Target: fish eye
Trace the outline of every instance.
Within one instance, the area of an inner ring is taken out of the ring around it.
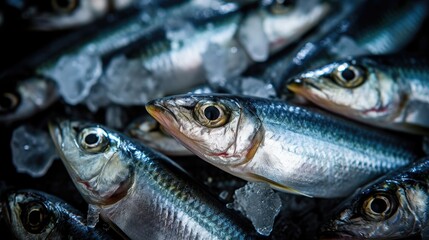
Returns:
[[[396,200],[391,196],[386,193],[377,193],[377,194],[369,196],[363,203],[362,208],[364,215],[370,219],[375,220],[383,220],[388,218],[395,212],[397,207]]]
[[[48,223],[49,218],[48,216],[48,212],[44,204],[37,202],[33,202],[26,205],[21,213],[21,220],[25,229],[29,232],[32,233],[36,234],[40,233],[44,230]]]
[[[284,14],[291,10],[294,6],[295,4],[295,0],[272,0],[274,1],[269,1],[268,8],[271,13],[277,15]]]
[[[365,78],[365,74],[363,70],[359,67],[355,66],[352,66],[348,64],[341,64],[333,73],[333,77],[336,83],[341,86],[347,88],[354,88],[359,86],[364,82]]]
[[[108,145],[107,134],[104,130],[100,128],[93,127],[91,128],[86,128],[81,131],[79,135],[79,143],[81,147],[82,148],[86,151],[90,153],[96,153],[101,152],[106,149]]]
[[[20,99],[18,95],[14,93],[6,92],[5,93],[1,93],[0,98],[0,113],[9,112],[14,110],[19,105],[20,101]]]
[[[198,121],[203,125],[208,127],[213,128],[219,127],[225,125],[227,121],[229,118],[229,114],[225,107],[222,104],[214,102],[208,101],[200,101],[196,106],[194,110],[194,112]]]
[[[78,4],[78,0],[51,0],[51,5],[53,9],[53,10],[64,13],[68,13],[71,12],[77,8]]]

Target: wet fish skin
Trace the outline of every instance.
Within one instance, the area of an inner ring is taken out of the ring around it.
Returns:
[[[387,175],[360,189],[351,197],[341,203],[332,219],[322,227],[322,235],[330,236],[330,239],[336,238],[341,239],[345,237],[351,238],[378,239],[408,239],[408,237],[416,235],[422,235],[423,239],[427,239],[427,228],[429,225],[428,205],[429,199],[429,180],[428,176],[429,170],[429,159],[426,157],[408,166]]]
[[[170,160],[164,156],[152,150],[129,139],[123,135],[98,125],[85,124],[78,122],[63,121],[50,126],[50,131],[62,160],[78,190],[88,203],[101,209],[101,217],[110,223],[114,224],[132,239],[165,239],[170,237],[176,239],[246,239],[250,238],[241,227],[237,225],[234,219],[229,216],[218,202],[205,192]]]
[[[32,77],[17,81],[17,82],[11,85],[2,86],[0,93],[0,123],[8,124],[28,118],[41,111],[47,108],[57,101],[59,97],[55,84],[49,80],[41,77]]]
[[[126,134],[133,138],[137,139],[146,145],[169,156],[190,156],[195,155],[187,149],[181,144],[171,136],[165,132],[157,121],[148,115],[146,115],[143,117],[135,120],[127,127]]]
[[[290,78],[310,68],[321,66],[346,57],[373,54],[387,54],[392,53],[400,49],[409,42],[419,29],[425,18],[428,8],[428,2],[423,0],[410,2],[401,0],[391,1],[386,0],[384,1],[362,1],[356,10],[345,19],[332,28],[328,33],[303,44],[286,60],[287,63],[281,73],[281,78],[277,79],[275,86],[279,86],[282,91],[288,91],[285,86]]]
[[[319,68],[307,71],[292,79],[288,85],[288,89],[326,109],[350,118],[377,126],[417,134],[427,134],[429,129],[429,92],[428,83],[429,75],[429,61],[425,58],[392,55],[385,56],[367,56],[334,62]],[[344,73],[349,75],[347,79],[343,77]]]
[[[310,196],[327,198],[344,197],[351,193],[358,187],[381,175],[408,164],[422,154],[420,138],[416,138],[405,143],[401,137],[377,130],[324,113],[292,105],[286,102],[230,95],[180,95],[153,100],[147,104],[146,109],[167,131],[202,159],[236,176],[249,181],[259,181],[268,182],[274,189]],[[207,116],[214,119],[209,121]]]
[[[51,195],[41,192],[33,190],[20,190],[8,194],[5,201],[2,203],[6,221],[15,237],[18,239],[113,239],[110,235],[97,228],[90,228],[86,226],[83,216],[81,213],[63,201]]]
[[[12,17],[16,19],[15,21],[20,21],[22,25],[33,30],[38,30],[47,31],[65,29],[80,26],[91,22],[104,15],[110,10],[109,1],[105,0],[99,1],[85,1],[81,0],[59,1],[60,0],[47,1],[7,0],[4,6],[10,8],[9,11],[17,11]],[[117,5],[127,6],[131,4],[133,0],[125,0],[123,4]],[[122,1],[113,1],[112,3],[118,2]]]

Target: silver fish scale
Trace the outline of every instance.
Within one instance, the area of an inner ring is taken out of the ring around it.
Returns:
[[[142,234],[151,239],[165,239],[169,237],[173,239],[246,239],[246,233],[229,218],[215,201],[197,188],[191,186],[195,183],[184,181],[182,177],[177,177],[177,172],[168,170],[171,163],[160,155],[155,154],[135,148],[132,143],[125,141],[121,144],[124,158],[128,158],[135,170],[134,188],[127,197],[110,207],[104,208],[102,214],[116,224],[132,238],[141,238]],[[136,223],[144,223],[146,229],[136,228]]]

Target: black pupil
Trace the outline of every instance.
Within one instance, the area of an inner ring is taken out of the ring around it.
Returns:
[[[0,98],[0,108],[5,109],[7,110],[13,108],[14,106],[12,105],[14,105],[13,101],[10,97],[10,96],[3,94]]]
[[[388,206],[387,207],[387,203],[382,199],[374,199],[371,203],[371,210],[376,213],[380,214],[386,211]]]
[[[34,210],[29,213],[29,215],[28,220],[30,225],[32,226],[36,226],[40,224],[41,220],[41,212],[38,210]]]
[[[99,140],[99,138],[97,134],[93,133],[89,134],[85,137],[85,143],[88,143],[86,144],[91,145],[97,143]]]
[[[344,80],[349,81],[353,80],[356,77],[355,72],[347,68],[348,69],[346,69],[343,71],[342,71],[341,75]]]
[[[220,114],[220,113],[219,109],[213,106],[207,106],[209,107],[205,108],[204,113],[205,117],[209,120],[215,120],[219,118]]]
[[[65,9],[66,9],[70,7],[72,7],[70,6],[74,4],[72,3],[76,0],[55,0],[57,5],[59,5],[57,6]]]

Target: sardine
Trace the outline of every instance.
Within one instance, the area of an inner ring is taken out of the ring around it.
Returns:
[[[422,153],[422,144],[415,138],[403,142],[403,138],[333,116],[293,105],[280,101],[228,95],[184,95],[169,97],[151,101],[146,106],[147,111],[172,135],[198,156],[221,169],[245,180],[268,182],[273,188],[283,191],[317,197],[331,198],[347,196],[358,187],[376,177],[408,164]]]
[[[362,57],[334,62],[317,69],[310,70],[294,78],[288,85],[289,89],[318,105],[331,111],[359,121],[386,128],[418,134],[429,134],[429,64],[428,59],[395,55],[397,56],[374,56]]]
[[[28,118],[41,111],[46,109],[59,99],[59,95],[55,83],[47,79],[40,77],[33,77],[20,80],[13,84],[6,84],[1,87],[0,96],[0,124],[9,124],[19,120],[22,120]]]
[[[51,134],[63,162],[77,188],[83,197],[90,205],[90,209],[95,210],[95,215],[99,211],[103,219],[115,225],[132,239],[245,239],[249,238],[236,220],[227,213],[225,208],[207,193],[171,160],[160,154],[144,146],[137,143],[121,134],[95,124],[85,124],[78,122],[63,121],[50,126]]]
[[[424,158],[400,170],[391,173],[360,189],[352,196],[343,202],[337,210],[334,217],[322,229],[322,237],[332,239],[408,239],[412,236],[421,235],[423,240],[428,238],[429,216],[428,201],[429,203],[429,158]]]
[[[348,17],[337,24],[331,27],[327,34],[319,36],[311,41],[305,42],[299,47],[294,52],[284,63],[284,68],[277,80],[281,82],[274,85],[280,89],[287,91],[285,85],[290,78],[309,68],[322,66],[334,61],[338,60],[351,56],[357,56],[371,54],[387,54],[397,51],[406,45],[415,35],[422,25],[428,10],[428,2],[424,0],[412,1],[397,0],[393,1],[387,0],[381,1],[362,1],[358,8],[348,15]]]
[[[146,145],[169,156],[190,156],[195,155],[186,148],[174,138],[164,131],[158,122],[150,116],[145,116],[135,120],[127,127],[126,134],[133,138],[137,139]]]
[[[45,31],[65,29],[80,26],[91,22],[106,14],[111,10],[118,9],[128,6],[134,1],[132,0],[116,0],[112,1],[106,0],[91,1],[79,0],[70,0],[64,1],[60,0],[42,1],[18,0],[6,0],[5,2],[8,12],[13,12],[14,14],[9,14],[10,22],[16,24],[20,24],[24,27],[34,30],[41,30]]]
[[[22,190],[10,193],[6,196],[6,201],[2,203],[6,222],[13,235],[18,239],[108,239],[114,239],[101,229],[97,228],[90,228],[85,225],[85,221],[82,214],[71,206],[63,201],[51,195],[42,192],[31,190]]]

